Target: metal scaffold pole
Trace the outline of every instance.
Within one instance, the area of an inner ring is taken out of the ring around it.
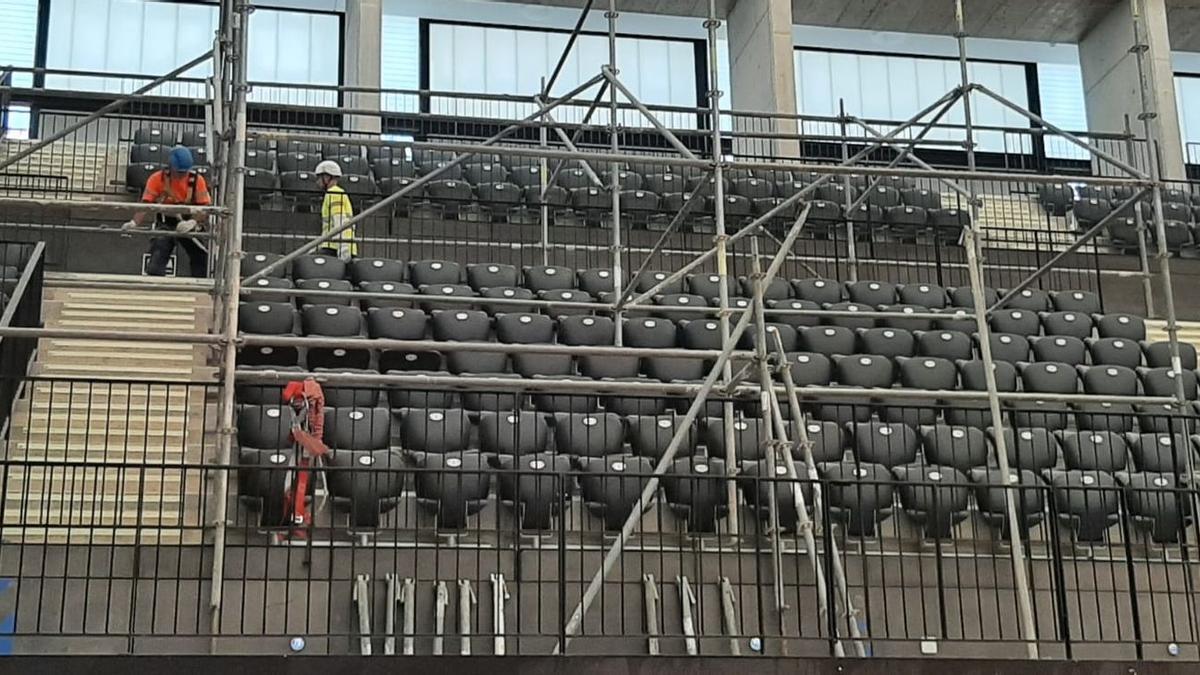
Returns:
[[[724,183],[724,171],[722,159],[722,143],[719,81],[717,67],[717,33],[720,26],[715,0],[709,0],[708,15],[705,24],[708,36],[709,67],[709,92],[711,136],[712,183],[714,212],[716,260],[719,280],[718,299],[720,311],[718,318],[723,345],[729,348],[726,344],[730,339],[729,253],[728,249],[729,239],[726,226]],[[733,402],[727,399],[722,405],[722,413],[726,452],[725,460],[728,477],[726,498],[730,516],[729,532],[733,537],[739,535],[740,523],[735,475],[737,469]],[[727,361],[722,376],[725,382],[730,382],[733,374],[731,363]]]
[[[213,555],[210,596],[212,651],[218,650],[217,637],[220,633],[229,495],[229,471],[233,456],[238,316],[240,293],[240,265],[242,254],[242,235],[245,204],[245,163],[247,130],[248,62],[248,26],[251,7],[245,1],[235,7],[231,1],[221,7],[234,15],[225,18],[233,22],[234,43],[226,51],[232,64],[232,133],[227,154],[231,187],[225,197],[232,212],[227,219],[224,274],[224,320],[221,325],[225,338],[221,353],[221,395],[219,415],[217,467],[212,493],[215,506],[213,520]]]
[[[979,236],[979,202],[974,181],[970,181],[968,189],[970,193],[971,223],[965,228],[963,244],[966,250],[980,354],[983,362],[989,409],[995,442],[996,463],[1003,476],[1011,476],[1004,430],[1004,422],[995,374],[984,290],[985,285],[981,243]],[[1025,556],[1017,512],[1017,505],[1022,497],[1018,489],[1010,479],[1011,489],[1004,491],[1011,557],[1022,636],[1030,659],[1039,659],[1036,629],[1033,615]],[[972,93],[966,51],[966,36],[962,0],[955,0],[956,21],[965,131],[965,144],[969,171],[973,173],[977,169],[972,117]]]
[[[621,297],[623,286],[623,275],[621,255],[621,175],[620,164],[615,160],[609,164],[609,189],[611,193],[611,260],[614,296]],[[620,153],[618,88],[610,82],[608,87],[609,109],[610,149],[615,156]],[[609,0],[606,16],[608,29],[609,70],[615,78],[617,71],[617,51],[616,22],[619,15],[616,6],[616,0]],[[620,347],[624,343],[623,314],[618,310],[614,315],[614,344]]]
[[[1170,257],[1164,214],[1161,154],[1154,123],[1158,113],[1152,105],[1152,86],[1145,62],[1145,54],[1149,47],[1144,43],[1142,0],[1133,0],[1131,4],[1132,22],[1135,43],[1132,50],[1136,57],[1143,111],[1140,115],[1149,152],[1148,165],[1150,177],[1153,182],[1151,189],[1154,236],[1157,241],[1156,255],[1162,287],[1165,326],[1168,337],[1171,368],[1175,386],[1176,402],[1181,413],[1185,410],[1188,402],[1184,384],[1183,369],[1180,351],[1178,323],[1171,272]],[[1186,451],[1185,460],[1189,475],[1194,475],[1196,470],[1194,454]],[[1181,420],[1185,436],[1190,432],[1188,420],[1184,416]]]

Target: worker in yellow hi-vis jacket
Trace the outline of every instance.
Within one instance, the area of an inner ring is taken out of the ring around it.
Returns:
[[[341,167],[337,162],[326,160],[317,165],[315,172],[318,183],[325,192],[321,210],[322,228],[322,235],[338,230],[354,215],[352,204],[345,191],[339,184],[342,173]],[[355,228],[351,227],[323,244],[320,250],[336,256],[344,262],[358,256],[357,244],[355,240]]]

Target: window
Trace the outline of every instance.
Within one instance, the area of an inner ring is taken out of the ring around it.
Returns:
[[[251,90],[249,101],[308,106],[335,107],[338,101],[337,91],[327,88],[339,85],[341,56],[340,21],[335,14],[312,13],[259,9],[251,15],[249,40],[250,46],[249,79],[253,82],[282,83],[313,86],[268,87],[259,85]]]
[[[548,78],[569,38],[569,33],[457,24],[433,23],[429,24],[429,85],[431,89],[468,93],[531,95],[540,91],[543,76]],[[697,102],[695,53],[693,41],[622,37],[617,42],[617,62],[622,82],[645,104],[695,107]],[[607,37],[586,33],[578,38],[551,93],[562,94],[600,73],[601,65],[609,62]],[[531,103],[497,101],[459,97],[432,98],[429,109],[432,113],[473,117],[515,119],[530,115],[535,109]],[[586,112],[584,105],[557,109],[555,118],[563,123],[580,122]],[[664,115],[663,124],[674,127],[695,127],[695,115],[671,113]],[[621,123],[630,126],[644,126],[648,123],[634,110],[623,111]],[[598,109],[591,118],[593,124],[608,124],[607,106]],[[595,95],[597,86],[578,95],[581,100]]]
[[[798,111],[804,115],[837,117],[843,100],[847,114],[874,120],[906,120],[960,84],[960,66],[957,60],[796,49],[795,66]],[[1029,105],[1024,65],[973,61],[969,66],[972,81],[982,84],[1022,107]],[[1028,128],[1024,118],[989,97],[976,93],[972,97],[973,122],[979,126]],[[1030,135],[994,130],[976,131],[977,148],[991,152],[1030,152]],[[965,135],[962,129],[935,129],[924,137],[929,140],[962,141]],[[964,121],[963,106],[959,103],[942,117],[940,124],[961,125]],[[838,134],[835,123],[818,124],[807,123],[804,132],[810,134]],[[891,125],[874,125],[877,131],[887,133]],[[932,119],[934,112],[923,119]]]
[[[1181,136],[1185,147],[1185,161],[1189,164],[1200,164],[1200,76],[1190,75],[1175,76],[1176,94]]]
[[[118,93],[133,91],[152,79],[211,49],[218,23],[218,9],[215,5],[144,0],[55,0],[51,4],[47,66],[54,69],[111,72],[113,77],[63,75],[47,77],[47,87]],[[340,22],[336,14],[259,9],[250,16],[249,78],[253,81],[296,84],[337,85],[339,80],[340,48]],[[337,92],[326,90],[259,86],[251,90],[250,101],[336,106]],[[150,93],[162,96],[202,97],[206,91],[202,82],[169,82]],[[205,62],[184,75],[191,78],[206,78],[212,73],[211,62]]]
[[[28,68],[34,66],[37,18],[37,0],[0,0],[0,73],[4,73],[5,67]],[[0,110],[0,137],[23,138],[28,136],[30,122],[28,108],[24,106],[15,106],[9,110]],[[11,81],[14,86],[28,86],[33,82],[29,73],[14,73]]]
[[[114,77],[48,76],[45,85],[52,88],[119,93],[134,91],[153,78],[189,61],[211,48],[217,24],[217,15],[215,6],[179,3],[151,2],[147,0],[55,0],[51,5],[48,40],[47,67],[54,69],[111,72]],[[204,94],[203,83],[169,82],[150,93],[157,95],[197,97]],[[211,62],[205,62],[186,73],[185,77],[202,78],[211,75]]]
[[[1043,118],[1061,129],[1082,132],[1088,129],[1081,70],[1077,65],[1039,63],[1037,67],[1038,75],[1038,85]],[[1081,148],[1063,139],[1055,137],[1047,137],[1046,153],[1049,158],[1086,160],[1090,159],[1089,153]]]
[[[381,88],[415,90],[420,88],[420,64],[419,19],[384,13],[382,24],[381,69]],[[382,107],[386,112],[419,112],[419,96],[391,93],[383,95]]]

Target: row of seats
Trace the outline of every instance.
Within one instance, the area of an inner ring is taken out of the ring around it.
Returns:
[[[1026,530],[1045,519],[1047,483],[1058,515],[1081,542],[1100,542],[1119,515],[1118,479],[1127,490],[1127,513],[1157,542],[1174,542],[1192,518],[1190,500],[1172,490],[1187,484],[1177,475],[1181,457],[1194,451],[1195,440],[1179,436],[1123,436],[1088,432],[1051,435],[1028,430],[1017,435],[1023,442],[1011,444],[1013,456],[1039,459],[1035,449],[1059,452],[1067,468],[1055,468],[1043,459],[1016,466],[1007,476],[987,465],[988,439],[979,429],[869,424],[851,428],[855,440],[848,443],[836,425],[810,424],[808,429],[829,460],[818,464],[830,513],[853,536],[874,536],[877,524],[892,515],[897,492],[902,509],[932,538],[952,537],[954,525],[968,518],[972,492],[981,517],[1001,532],[1006,532],[1005,490],[1018,488],[1018,526]],[[500,498],[518,509],[523,529],[549,529],[571,500],[576,479],[583,502],[610,530],[619,528],[630,514],[677,420],[670,417],[634,418],[624,421],[581,415],[556,417],[554,427],[526,413],[485,413],[479,417],[479,445],[494,447],[496,452],[466,449],[467,417],[456,410],[410,410],[401,415],[403,442],[430,449],[402,452],[389,446],[371,419],[391,420],[391,413],[354,410],[330,411],[330,430],[336,440],[346,421],[370,426],[363,436],[379,436],[372,442],[350,439],[356,450],[341,450],[328,457],[330,491],[350,512],[354,528],[372,528],[403,497],[411,469],[418,504],[436,517],[439,529],[460,529],[489,501],[493,468]],[[702,435],[713,456],[696,455],[692,436],[661,478],[665,501],[695,533],[714,532],[727,513],[723,478],[728,472],[721,449],[724,430],[720,420],[708,420]],[[265,524],[281,525],[271,506],[279,501],[292,457],[289,441],[252,434],[246,437],[268,448],[241,446],[238,494],[263,508]],[[812,483],[787,481],[784,467],[774,467],[758,453],[740,462],[738,481],[743,499],[759,517],[766,519],[775,498],[780,526],[794,532],[799,519],[793,496],[798,488],[812,505]],[[242,412],[253,424],[287,412],[268,408]],[[762,421],[738,420],[737,434],[758,433]],[[549,451],[551,437],[564,452]],[[532,452],[508,452],[521,444]],[[757,445],[753,440],[740,444],[741,450]],[[573,433],[561,441],[561,428]],[[1123,470],[1132,461],[1136,472]]]
[[[301,256],[284,267],[273,271],[274,277],[287,277],[297,281],[312,279],[346,280],[358,285],[367,282],[409,282],[412,286],[469,284],[474,291],[482,292],[494,287],[525,287],[533,291],[580,289],[594,296],[614,290],[611,269],[603,268],[577,270],[569,267],[552,265],[519,267],[497,263],[462,264],[445,260],[406,261],[380,258],[359,258],[346,263],[330,255]],[[870,306],[905,304],[932,309],[974,306],[971,290],[968,286],[946,288],[930,283],[901,284],[869,280],[850,282],[819,278],[788,280],[776,277],[763,291],[766,300],[800,299],[824,304],[847,301]],[[1005,308],[1041,312],[1055,311],[1094,314],[1103,312],[1100,298],[1095,292],[1075,290],[1052,291],[1025,289],[1006,303]],[[719,295],[720,278],[712,273],[690,274],[663,287],[662,294],[693,294],[708,298]],[[247,253],[241,268],[243,276],[250,276],[279,261],[281,254]],[[752,295],[753,283],[746,277],[729,276],[726,281],[729,295]],[[666,279],[667,271],[650,270],[641,278],[635,291],[646,292]],[[998,301],[1001,290],[988,288],[983,292],[989,306]]]
[[[826,356],[793,353],[792,381],[801,386],[921,390],[930,392],[929,397],[894,401],[872,396],[811,397],[801,400],[805,413],[815,419],[843,424],[877,420],[927,426],[943,419],[947,424],[985,428],[993,421],[984,401],[944,405],[932,392],[953,390],[986,391],[982,361],[953,362],[936,358],[900,359],[898,368],[888,359],[863,355],[836,358],[832,369]],[[660,414],[688,408],[689,400],[633,393],[575,394],[431,390],[396,387],[386,391],[387,402],[394,408],[459,406],[476,411],[531,408],[544,413],[575,413]],[[1064,363],[1021,364],[1020,370],[1007,363],[997,363],[997,386],[1002,393],[1059,394],[1083,393],[1098,396],[1175,396],[1175,378],[1169,368],[1145,369],[1139,374],[1118,366],[1090,367],[1082,373]],[[1117,432],[1166,433],[1180,429],[1184,420],[1166,403],[1121,404],[1104,401],[1065,404],[1036,399],[1005,402],[1001,411],[1017,426],[1061,430],[1070,428]],[[708,366],[701,360],[675,358],[581,357],[576,361],[568,357],[513,354],[513,371],[532,380],[603,380],[631,383],[654,381],[697,382]],[[443,363],[441,354],[395,350],[377,355],[385,373],[418,376],[499,377],[505,375],[508,356],[489,353],[453,353],[445,356],[447,371],[437,369]],[[342,405],[373,406],[380,402],[385,392],[368,388],[333,387],[331,401]],[[360,364],[370,365],[370,355],[349,350],[340,360],[363,359],[351,366],[315,367],[317,373],[379,374]],[[264,363],[267,355],[240,364],[248,368],[302,371],[297,365]],[[1196,397],[1195,371],[1185,371],[1186,394],[1193,402]],[[336,360],[330,348],[308,358],[321,364]],[[704,408],[712,415],[721,415],[723,402],[713,399]],[[238,400],[265,402],[279,399],[251,394]],[[754,405],[739,401],[738,409],[754,412]],[[552,363],[552,367],[538,367],[539,358]],[[796,366],[817,364],[809,369]]]
[[[240,306],[240,329],[247,334],[448,341],[607,346],[615,344],[615,321],[608,317],[568,312],[555,316],[497,307],[495,313],[465,308],[421,310],[404,307],[371,306],[365,313],[347,299],[339,305],[320,301],[328,299],[301,297],[302,307],[298,312],[290,302],[251,299]],[[781,320],[766,325],[772,352],[777,338],[785,352],[806,352],[827,357],[869,355],[892,359],[921,356],[965,361],[982,355],[976,334],[955,330],[912,330],[891,327],[851,328],[831,317],[829,325],[808,325],[781,314]],[[1123,337],[1087,338],[1060,334],[1028,337],[1021,331],[991,333],[991,351],[995,360],[1016,363],[1031,361],[1061,362],[1074,366],[1107,365],[1132,369],[1146,364],[1153,369],[1171,366],[1170,342],[1147,343]],[[664,305],[660,316],[625,319],[621,325],[624,346],[652,349],[676,348],[718,350],[723,346],[720,325],[715,319],[690,319],[673,316],[675,305]],[[1197,368],[1195,348],[1189,344],[1180,344],[1182,366],[1189,371]],[[739,347],[750,350],[755,347],[755,332],[745,331]],[[993,319],[995,329],[1013,328]]]
[[[683,422],[680,414],[622,415],[613,412],[547,413],[514,410],[474,412],[459,408],[338,407],[325,409],[324,438],[334,454],[400,448],[408,451],[444,454],[477,449],[485,454],[524,455],[551,453],[583,457],[629,454],[660,460]],[[994,429],[936,423],[919,425],[880,421],[841,424],[826,420],[808,420],[805,427],[814,461],[824,463],[850,459],[892,467],[916,463],[939,464],[963,470],[987,466],[994,455]],[[1181,433],[1122,433],[1102,430],[1023,428],[1017,434],[1005,429],[1006,449],[1012,467],[1034,471],[1061,468],[1115,472],[1129,470],[1185,474],[1200,442],[1200,436],[1186,436]],[[242,405],[239,411],[238,437],[240,446],[266,450],[291,448],[291,411],[283,405]],[[684,436],[677,456],[704,454],[721,458],[729,457],[723,417],[710,417],[693,424]],[[766,458],[769,421],[738,414],[733,423],[734,455],[738,462],[756,462]],[[796,460],[805,459],[798,446],[793,451]]]
[[[1064,184],[1042,186],[1038,192],[1040,202],[1049,214],[1056,216],[1072,214],[1079,228],[1084,230],[1096,225],[1115,211],[1132,196],[1132,189],[1127,187],[1091,186],[1074,187]],[[1200,220],[1200,203],[1194,203],[1196,197],[1185,190],[1169,189],[1163,191],[1163,215],[1167,249],[1177,251],[1200,240],[1195,233]],[[1140,236],[1144,236],[1146,243],[1157,244],[1157,231],[1153,224],[1153,207],[1149,199],[1144,199],[1120,211],[1107,225],[1106,232],[1113,245],[1130,248],[1138,246]],[[1140,213],[1144,230],[1139,232],[1135,210]]]

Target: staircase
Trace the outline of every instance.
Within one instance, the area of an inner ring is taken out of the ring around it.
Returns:
[[[10,465],[6,476],[3,538],[5,542],[123,544],[146,543],[200,543],[202,535],[205,476],[200,469],[184,467],[210,459],[215,446],[215,388],[211,384],[217,371],[208,365],[208,346],[149,342],[124,343],[105,340],[42,338],[27,386],[16,406],[5,445],[8,460],[30,463]],[[144,288],[112,290],[97,287],[97,281],[139,278],[86,275],[47,290],[44,311],[46,327],[82,329],[180,333],[208,332],[212,310],[206,287],[192,282],[178,282],[165,291],[147,281]]]
[[[1194,321],[1178,321],[1178,336],[1181,343],[1190,343],[1200,351],[1200,322]],[[1169,340],[1165,320],[1146,320],[1147,342],[1151,343]]]
[[[18,197],[35,193],[39,196],[57,192],[100,194],[122,191],[111,183],[115,180],[124,178],[121,146],[115,143],[78,141],[68,138],[56,142],[50,146],[21,160],[6,170],[7,177],[0,179],[0,196]],[[0,144],[0,161],[32,146],[34,141],[9,139]]]

